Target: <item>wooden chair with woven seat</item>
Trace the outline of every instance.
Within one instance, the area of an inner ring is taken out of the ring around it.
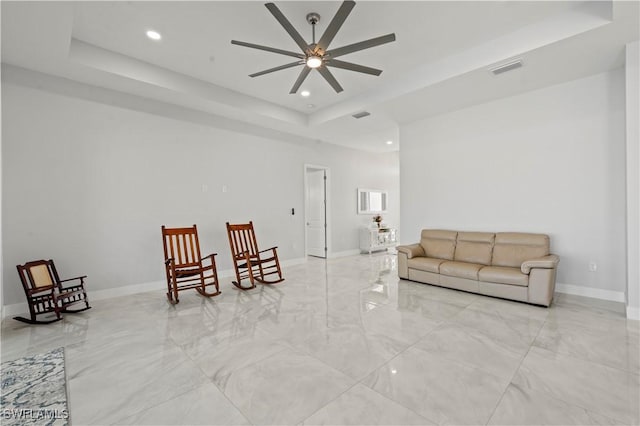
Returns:
[[[256,287],[255,282],[256,281],[262,284],[274,284],[284,281],[279,263],[276,246],[265,250],[259,250],[252,221],[247,224],[230,224],[226,223],[230,247],[237,280],[232,282],[235,286],[243,290],[251,289]],[[247,287],[242,286],[242,279],[249,279],[251,285]],[[277,274],[277,278],[273,280],[269,280],[265,277]]]
[[[45,324],[54,322],[62,319],[62,313],[76,313],[90,309],[87,295],[84,285],[85,276],[77,277],[61,280],[57,272],[53,260],[37,260],[16,266],[25,292],[31,318],[17,316],[13,318],[19,321],[31,324]],[[53,313],[56,317],[41,320],[37,317]],[[77,304],[84,304],[84,308],[70,309]],[[73,282],[78,282],[72,285],[66,284]]]
[[[219,285],[215,260],[216,253],[210,254],[202,259],[201,255],[196,224],[191,227],[173,228],[162,227],[167,285],[168,290],[167,297],[171,304],[179,303],[178,292],[183,290],[194,289],[204,297],[212,297],[220,294]],[[215,288],[215,292],[206,290],[211,287]],[[209,264],[205,265],[206,260]]]

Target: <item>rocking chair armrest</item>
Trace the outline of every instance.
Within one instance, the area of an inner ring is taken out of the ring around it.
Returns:
[[[57,284],[59,292],[69,293],[71,292],[75,292],[80,290],[84,290],[84,279],[88,276],[84,275],[86,276],[81,276],[73,278],[66,279],[64,280],[60,280]],[[77,283],[70,285],[64,286],[63,283],[67,283],[71,281],[77,281]]]
[[[257,253],[261,253],[273,250],[274,251],[279,247],[275,246],[264,250],[261,250]]]
[[[174,258],[169,258],[167,259],[166,259],[164,263],[165,263],[166,266],[168,266],[172,263],[174,263]]]
[[[203,266],[202,270],[217,270],[215,261],[215,257],[218,253],[213,253],[206,256],[201,259],[201,265]],[[208,259],[209,259],[209,265],[207,266],[202,265],[203,262]]]
[[[203,261],[210,258],[212,261],[212,263],[214,258],[217,254],[218,253],[213,253],[211,254],[210,254],[202,258],[201,261]]]

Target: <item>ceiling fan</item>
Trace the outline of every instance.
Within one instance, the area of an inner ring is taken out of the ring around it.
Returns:
[[[295,94],[309,74],[312,69],[316,69],[338,94],[344,90],[327,67],[333,67],[377,76],[381,75],[382,70],[339,60],[335,58],[351,53],[395,41],[395,34],[393,33],[329,50],[330,44],[355,5],[355,1],[344,1],[316,44],[315,37],[315,25],[320,21],[320,15],[312,12],[306,16],[307,21],[312,27],[312,43],[308,44],[282,13],[274,3],[266,3],[265,6],[293,39],[303,52],[301,53],[250,43],[234,40],[230,41],[233,44],[298,58],[297,61],[251,74],[250,77],[255,77],[300,65],[304,66],[289,93]]]

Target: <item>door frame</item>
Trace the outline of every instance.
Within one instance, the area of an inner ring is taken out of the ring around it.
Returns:
[[[308,255],[308,245],[307,247],[308,237],[307,223],[308,221],[308,208],[307,204],[308,194],[308,182],[307,175],[308,171],[324,170],[326,178],[325,181],[325,244],[326,246],[325,259],[329,258],[331,250],[331,225],[330,214],[331,210],[330,193],[330,168],[326,166],[310,164],[304,164],[304,220],[303,224],[304,228],[304,249],[305,259]]]

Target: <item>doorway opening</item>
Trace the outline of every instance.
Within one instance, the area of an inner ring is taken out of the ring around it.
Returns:
[[[305,165],[304,175],[305,183],[305,255],[323,258],[327,258],[329,248],[330,224],[328,219],[329,205],[329,168],[324,166],[309,165]]]

